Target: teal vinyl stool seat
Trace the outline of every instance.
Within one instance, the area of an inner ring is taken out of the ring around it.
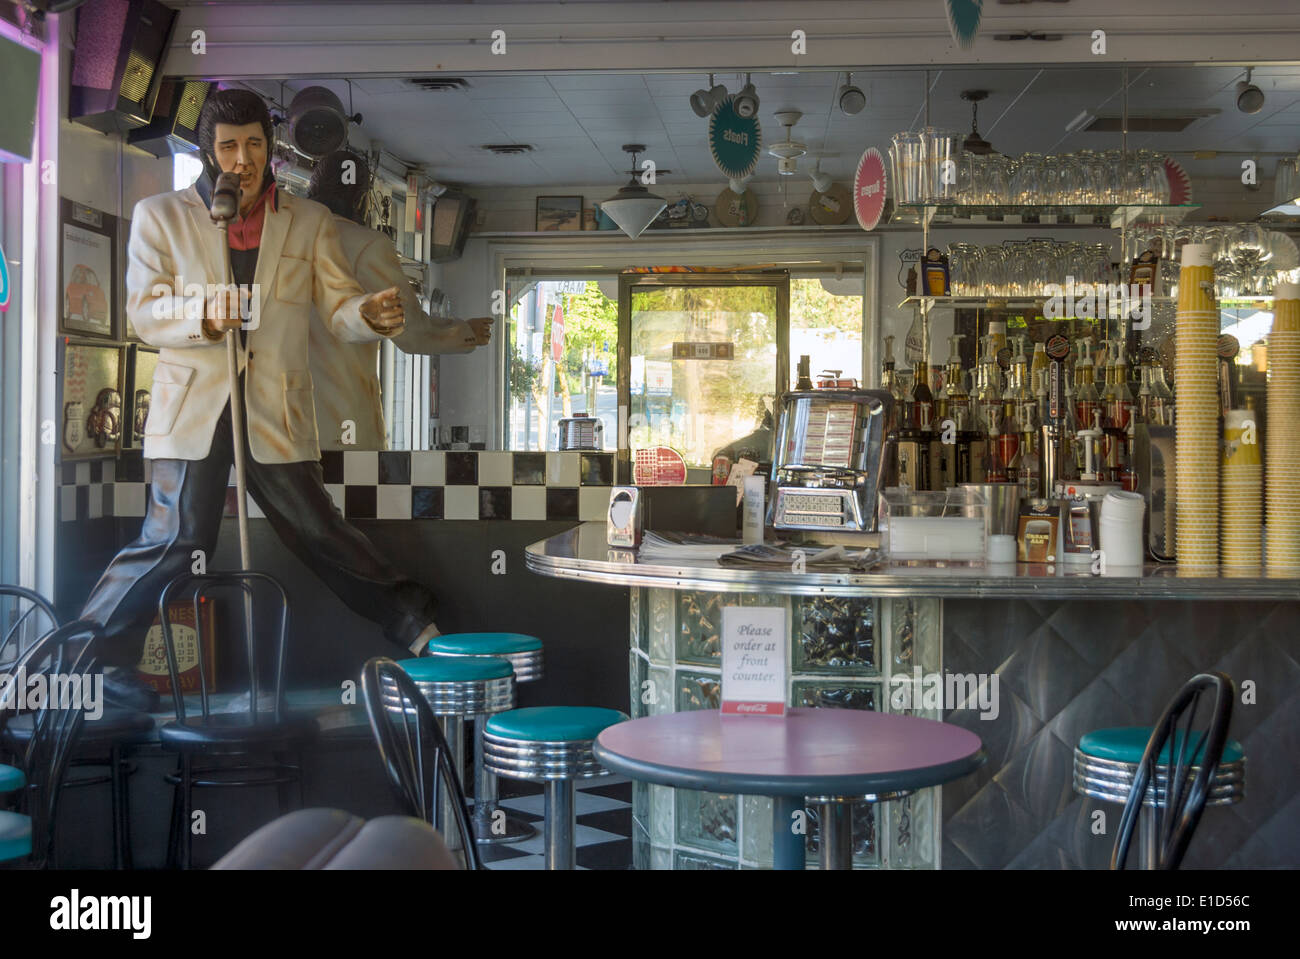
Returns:
[[[26,776],[20,768],[0,763],[0,794],[10,793],[21,789],[27,784]]]
[[[1153,732],[1153,727],[1116,727],[1096,730],[1082,736],[1074,752],[1073,785],[1076,792],[1096,799],[1123,804],[1127,801],[1144,752]],[[1206,806],[1223,806],[1240,802],[1245,796],[1245,754],[1240,742],[1230,739],[1225,744],[1222,759],[1210,784]],[[1149,857],[1154,847],[1154,838],[1148,836],[1150,828],[1150,809],[1165,802],[1169,790],[1168,767],[1171,757],[1176,755],[1181,742],[1181,734],[1165,745],[1159,756],[1154,783],[1143,798],[1143,808],[1139,824],[1144,834],[1140,843],[1144,868],[1150,868]],[[1195,763],[1199,757],[1193,754],[1188,776],[1194,776],[1199,768]]]
[[[10,811],[0,810],[0,863],[25,859],[32,854],[32,822],[29,816]]]
[[[476,722],[476,759],[480,751],[478,744],[478,725],[484,717],[513,709],[515,705],[515,680],[512,665],[506,659],[484,656],[465,657],[441,655],[400,660],[398,664],[413,681],[442,725],[457,776],[463,778],[465,766],[465,720]],[[386,709],[400,711],[401,707],[396,688],[385,686],[384,701]],[[449,834],[448,841],[457,849],[458,838]],[[450,809],[444,821],[450,822]]]
[[[594,707],[535,707],[512,710],[491,716],[484,725],[483,746],[485,768],[498,776],[543,783],[545,796],[545,856],[547,869],[573,869],[575,864],[574,834],[575,830],[574,781],[609,774],[594,757],[593,748],[596,737],[608,727],[628,720],[629,716],[617,710]]]
[[[437,636],[428,643],[424,652],[425,658],[437,658],[450,656],[505,659],[512,665],[516,684],[540,680],[543,674],[543,641],[536,636],[509,632],[465,632]],[[537,832],[532,825],[517,817],[499,814],[498,782],[496,776],[486,770],[483,759],[483,726],[486,716],[475,719],[474,748],[474,791],[473,824],[477,841],[485,843],[514,843],[530,838]]]

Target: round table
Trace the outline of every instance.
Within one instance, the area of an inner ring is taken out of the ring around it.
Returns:
[[[714,709],[651,716],[611,726],[599,734],[593,750],[598,761],[613,772],[656,784],[695,790],[773,797],[773,845],[775,869],[804,869],[805,860],[803,831],[795,828],[801,820],[806,796],[823,804],[822,862],[826,868],[851,868],[851,837],[847,806],[837,799],[885,800],[967,775],[986,761],[980,737],[960,727],[917,717],[847,709],[793,708],[783,717],[725,715]]]

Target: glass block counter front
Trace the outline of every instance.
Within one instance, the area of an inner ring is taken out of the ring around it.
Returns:
[[[730,593],[633,587],[630,591],[630,697],[632,718],[678,711],[719,708],[721,697],[720,630],[724,606],[757,606],[786,608],[790,625],[786,702],[791,706],[868,709],[942,719],[941,709],[922,709],[922,696],[890,696],[918,675],[941,673],[941,600],[925,598],[888,599],[784,596],[752,592]],[[639,869],[709,869],[770,868],[772,864],[772,806],[769,798],[708,793],[634,782],[634,866]],[[853,803],[854,863],[859,868],[938,868],[939,860],[938,788],[930,788],[891,803]],[[811,862],[818,856],[817,810],[808,809],[807,851]]]

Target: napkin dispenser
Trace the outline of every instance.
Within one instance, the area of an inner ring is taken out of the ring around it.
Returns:
[[[1144,424],[1138,423],[1134,429],[1134,466],[1138,474],[1138,487],[1146,502],[1144,541],[1152,558],[1161,562],[1173,562],[1176,550],[1175,427]]]

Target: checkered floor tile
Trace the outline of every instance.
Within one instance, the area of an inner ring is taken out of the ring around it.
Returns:
[[[577,868],[595,870],[627,870],[632,866],[632,847],[631,782],[623,777],[606,777],[577,784],[575,792],[575,839]],[[540,787],[527,783],[510,784],[515,795],[507,795],[507,785],[503,780],[501,806],[520,819],[535,825],[538,831],[534,837],[517,843],[479,846],[480,856],[487,869],[539,870],[544,868],[544,799]]]

